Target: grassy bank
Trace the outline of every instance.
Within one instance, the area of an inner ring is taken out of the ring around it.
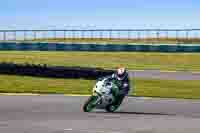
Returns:
[[[87,80],[79,79],[81,80],[73,79],[60,79],[31,77],[25,76],[16,76],[0,75],[0,93],[39,93],[64,94],[62,93],[69,94],[91,94],[91,90],[95,82],[94,80]],[[134,79],[136,80],[131,80],[131,86],[135,85],[134,91],[132,91],[129,95],[140,96],[162,97],[181,98],[186,98],[199,99],[200,97],[200,82],[198,81],[178,81],[172,80],[140,79]]]
[[[71,66],[94,67],[98,67],[110,69],[116,68],[117,66],[122,65],[126,66],[128,69],[139,70],[151,69],[164,70],[187,71],[200,71],[200,64],[199,60],[200,58],[200,54],[196,53],[186,53],[188,54],[180,53],[159,53],[127,52],[73,52],[45,52],[15,51],[0,51],[0,62],[8,62],[21,63],[42,64],[46,64],[55,66]]]
[[[150,38],[144,37],[136,38],[100,38],[96,38],[79,37],[75,38],[40,38],[32,40],[26,40],[24,41],[41,42],[58,42],[75,43],[96,43],[100,44],[104,43],[109,44],[145,44],[152,44],[157,43],[157,44],[161,43],[168,44],[200,44],[200,38],[184,38],[178,37],[180,38],[167,37],[169,38],[163,37],[158,37],[160,38],[154,37]]]

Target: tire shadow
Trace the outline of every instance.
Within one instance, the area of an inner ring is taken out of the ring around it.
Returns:
[[[112,112],[115,114],[130,114],[143,115],[165,115],[169,116],[172,115],[173,116],[177,114],[162,113],[159,113],[155,112],[155,113],[141,112],[131,112],[123,111],[120,111],[116,112]]]
[[[113,114],[128,115],[152,115],[157,116],[155,115],[160,116],[162,115],[163,117],[164,115],[167,116],[174,116],[178,114],[163,113],[158,113],[160,112],[156,113],[158,112],[153,113],[143,112],[137,112],[123,111],[110,112],[102,111],[94,111],[90,113],[104,114]]]

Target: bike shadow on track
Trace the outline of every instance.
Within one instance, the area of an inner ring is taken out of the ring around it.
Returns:
[[[103,114],[113,114],[128,115],[156,115],[154,116],[158,115],[157,116],[161,115],[170,116],[174,116],[178,114],[163,113],[159,113],[155,112],[155,113],[150,112],[152,113],[144,112],[137,112],[123,111],[110,112],[102,111],[94,111],[90,113]]]

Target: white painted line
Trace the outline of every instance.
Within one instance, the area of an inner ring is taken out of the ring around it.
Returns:
[[[105,131],[97,130],[93,131],[88,129],[89,130],[77,130],[77,131],[86,133],[90,132],[99,133],[121,133],[123,132],[115,131]],[[73,131],[73,129],[69,129],[71,128],[67,129],[64,129],[64,131]]]
[[[64,94],[64,96],[72,96],[77,97],[81,96],[82,98],[82,96],[87,97],[92,95],[87,95],[83,94],[85,95],[77,94]]]
[[[145,100],[154,99],[152,97],[134,97],[137,99]]]
[[[64,131],[70,131],[74,130],[70,128],[68,129],[64,129]]]

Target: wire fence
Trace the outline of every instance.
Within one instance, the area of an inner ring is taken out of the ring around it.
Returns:
[[[75,42],[82,42],[113,43],[171,43],[175,44],[180,43],[187,43],[191,44],[196,43],[200,44],[200,29],[92,29],[86,30],[0,30],[0,40],[1,42],[14,41],[37,41],[41,42],[45,41],[46,42],[70,42],[68,43]]]

